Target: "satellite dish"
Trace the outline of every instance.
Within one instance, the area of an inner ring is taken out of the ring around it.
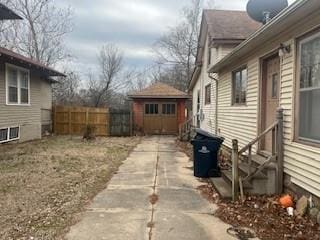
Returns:
[[[248,4],[247,5],[247,12],[250,17],[256,21],[264,23],[266,23],[271,19],[277,15],[285,8],[289,5],[287,0],[249,0]]]

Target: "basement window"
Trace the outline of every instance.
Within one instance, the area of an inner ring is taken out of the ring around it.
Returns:
[[[3,143],[18,140],[20,137],[20,127],[10,127],[6,128],[1,128],[0,131],[0,143]]]

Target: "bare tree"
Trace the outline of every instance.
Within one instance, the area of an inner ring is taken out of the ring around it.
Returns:
[[[192,0],[190,6],[188,6],[183,9],[182,20],[176,27],[170,28],[168,33],[162,36],[155,44],[154,51],[157,57],[158,64],[163,65],[162,69],[171,72],[171,77],[179,77],[182,83],[178,86],[180,90],[186,90],[193,71],[197,50],[198,38],[200,30],[200,26],[202,9],[203,4],[213,7],[214,1]],[[172,79],[172,85],[178,85],[174,84],[178,79]],[[166,74],[170,76],[170,73]]]
[[[122,83],[121,79],[119,79],[120,74],[123,69],[123,55],[120,49],[113,44],[105,44],[101,49],[98,58],[100,73],[99,77],[92,76],[94,75],[89,76],[89,84],[88,89],[93,106],[97,107],[106,104],[106,101],[111,90],[115,91]]]
[[[3,26],[0,33],[1,39],[0,41],[1,45],[16,51],[31,58],[39,61],[48,66],[55,65],[58,61],[66,59],[68,56],[65,49],[64,42],[64,36],[72,30],[71,20],[73,15],[71,8],[59,8],[55,2],[55,0],[4,0],[2,2],[12,9],[23,18],[23,20],[7,23],[13,25],[10,27]]]
[[[79,93],[79,89],[81,81],[79,75],[76,73],[72,71],[68,70],[69,71],[65,71],[65,73],[66,77],[62,77],[58,78],[58,82],[53,85],[53,101],[55,105],[78,105],[81,101]]]

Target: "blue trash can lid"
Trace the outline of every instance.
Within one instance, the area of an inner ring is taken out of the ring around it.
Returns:
[[[195,129],[195,130],[198,136],[199,135],[205,137],[209,139],[219,139],[223,141],[225,139],[222,137],[218,136],[214,134],[212,134],[199,128]]]

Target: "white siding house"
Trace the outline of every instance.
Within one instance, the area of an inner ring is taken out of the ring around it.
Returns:
[[[287,8],[265,25],[260,28],[239,45],[232,50],[228,50],[219,56],[218,62],[212,64],[205,74],[218,75],[218,95],[216,99],[218,105],[217,112],[217,133],[225,138],[224,145],[231,149],[233,139],[238,139],[240,149],[261,134],[272,122],[276,113],[275,108],[283,108],[283,123],[284,127],[283,136],[283,153],[285,181],[283,183],[288,190],[307,192],[320,198],[320,113],[319,109],[320,101],[319,93],[320,77],[320,0],[301,0],[294,3]],[[258,154],[267,151],[268,140],[264,139],[263,143],[259,142],[253,146],[253,151]],[[203,85],[196,82],[190,85],[194,96],[198,90],[203,91]],[[201,121],[201,128],[215,132],[208,127],[210,120]],[[236,84],[239,78],[243,84],[239,88]],[[238,73],[241,69],[245,69],[244,77]],[[206,82],[200,76],[198,82]],[[212,116],[204,111],[208,118]],[[245,97],[241,100],[243,93]],[[204,105],[202,109],[207,109]]]
[[[196,62],[198,67],[195,70],[190,85],[189,89],[193,97],[193,115],[199,114],[199,127],[205,130],[213,133],[217,133],[218,129],[216,129],[216,87],[218,76],[217,74],[213,74],[209,77],[208,72],[209,68],[218,62],[227,55],[239,44],[244,40],[252,33],[259,28],[260,24],[255,22],[249,18],[246,12],[238,11],[212,10],[204,10],[202,19],[197,58]],[[206,88],[210,87],[210,104],[206,99]],[[198,94],[200,97],[200,105],[198,102]],[[227,29],[233,29],[231,31]]]

